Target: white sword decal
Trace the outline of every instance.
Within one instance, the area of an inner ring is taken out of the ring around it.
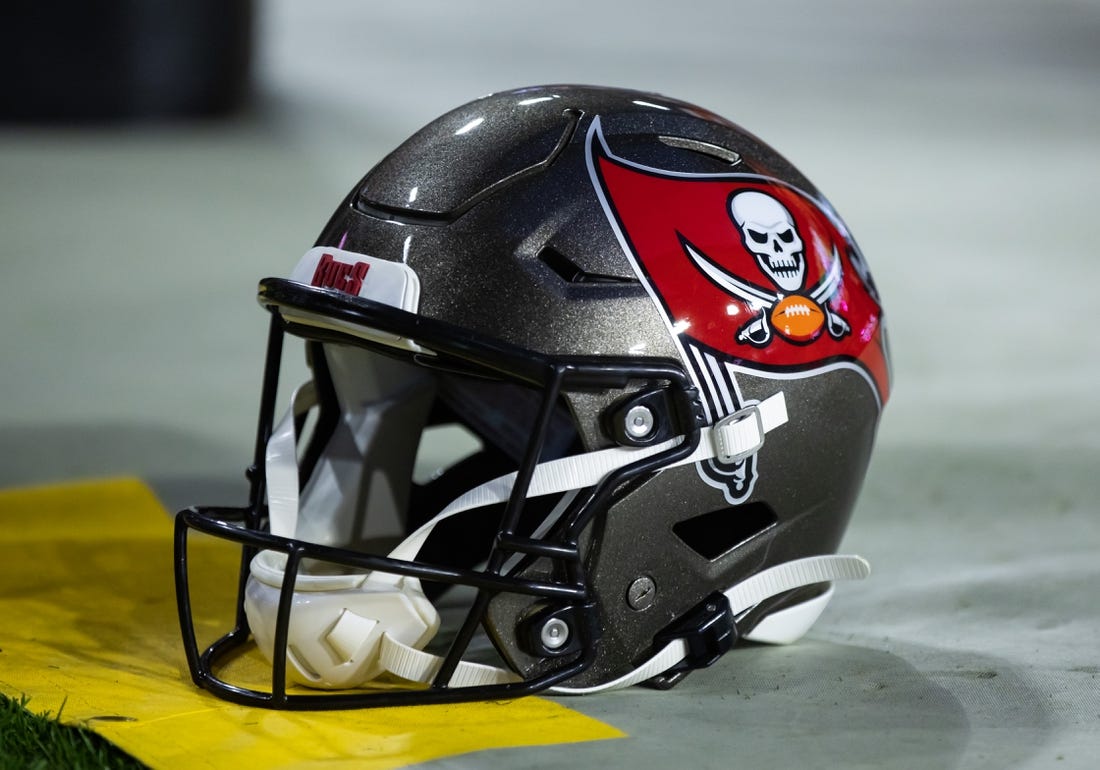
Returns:
[[[760,311],[771,308],[784,296],[743,280],[725,269],[697,250],[681,236],[682,245],[696,267],[726,292],[746,302],[753,311],[760,314],[738,329],[737,342],[745,342],[762,347],[770,342],[771,333],[766,314]],[[836,340],[850,332],[850,327],[840,315],[831,310],[827,303],[839,289],[843,275],[840,257],[834,245],[831,264],[821,280],[810,293],[809,297],[822,308],[826,316],[828,333]]]

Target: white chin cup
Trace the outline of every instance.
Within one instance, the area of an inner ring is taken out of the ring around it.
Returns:
[[[287,651],[287,682],[323,689],[345,689],[364,685],[385,671],[379,659],[383,635],[419,650],[433,638],[439,627],[439,614],[424,595],[418,579],[390,575],[309,573],[310,564],[304,562],[297,577],[290,616]],[[273,662],[276,618],[287,556],[282,553],[264,550],[253,559],[243,605],[260,652]]]

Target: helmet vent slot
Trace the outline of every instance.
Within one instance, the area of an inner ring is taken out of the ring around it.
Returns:
[[[709,561],[715,559],[776,525],[778,518],[770,506],[762,502],[754,502],[741,505],[722,508],[678,522],[672,528],[674,533],[683,543]]]
[[[546,246],[538,253],[538,258],[567,283],[576,284],[638,284],[639,280],[635,277],[629,277],[588,272],[584,270],[568,257],[550,246]]]
[[[694,152],[719,160],[731,166],[738,165],[742,160],[741,155],[734,151],[720,146],[694,139],[662,135],[658,137],[659,141],[669,146]]]

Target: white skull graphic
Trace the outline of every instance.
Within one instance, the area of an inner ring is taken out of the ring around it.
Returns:
[[[802,288],[805,275],[805,264],[802,240],[790,212],[772,196],[756,191],[743,191],[734,195],[730,202],[731,214],[740,230],[745,247],[755,255],[763,272],[783,291],[794,292]]]

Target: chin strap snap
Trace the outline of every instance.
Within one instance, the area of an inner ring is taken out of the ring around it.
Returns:
[[[862,557],[850,555],[823,555],[786,562],[761,571],[723,592],[735,617],[766,599],[800,587],[839,580],[863,579],[870,573],[870,564]],[[590,687],[577,688],[567,687],[553,687],[552,692],[559,694],[580,695],[622,688],[640,683],[669,670],[690,657],[691,649],[688,639],[680,638],[666,643],[658,652],[636,669],[612,681]]]

